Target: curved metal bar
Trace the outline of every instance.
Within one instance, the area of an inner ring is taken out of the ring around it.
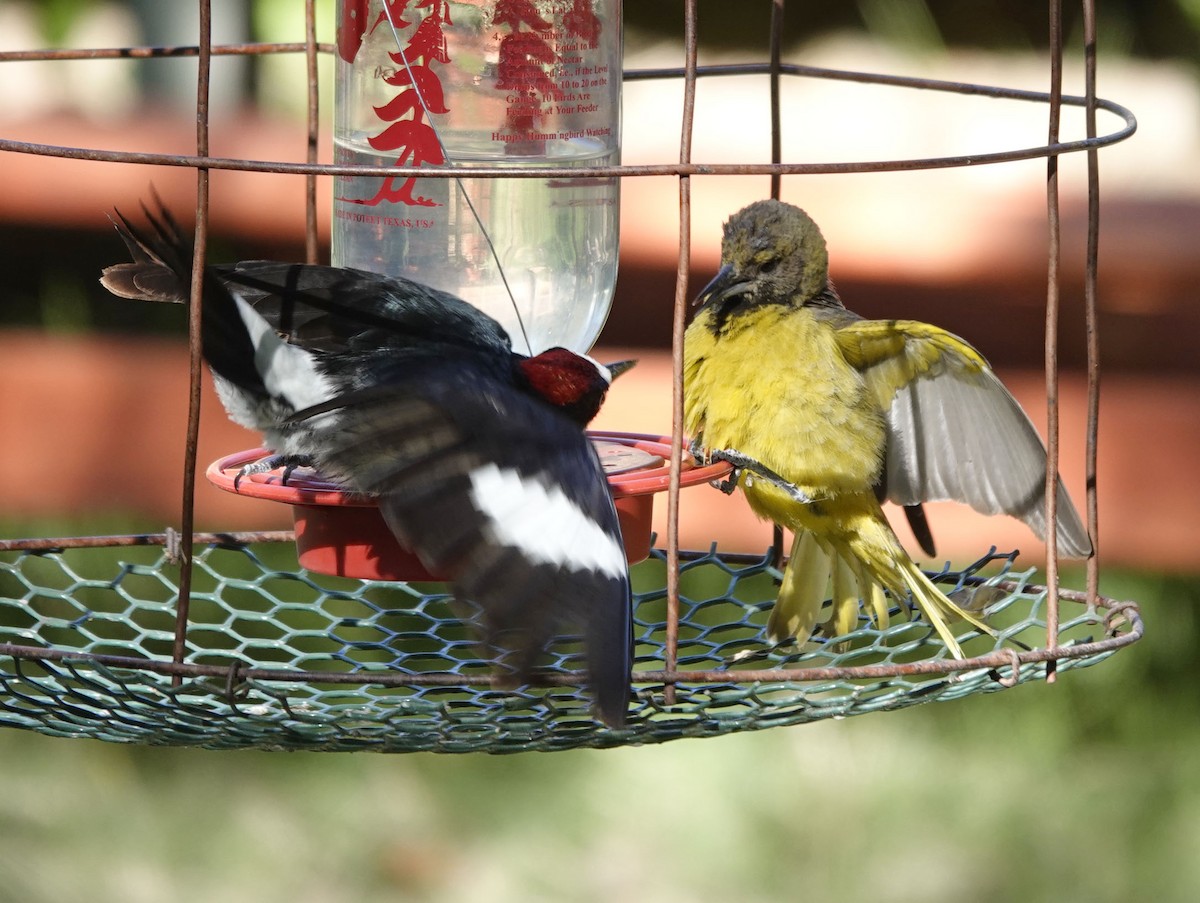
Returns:
[[[115,48],[69,49],[51,49],[15,51],[0,51],[0,62],[69,61],[103,59],[145,59],[198,57],[201,49],[196,45],[180,45],[176,46],[138,46]],[[308,43],[243,43],[241,44],[213,45],[210,53],[215,56],[266,55],[274,53],[305,53]],[[331,54],[335,52],[334,44],[322,43],[316,45],[317,52]]]
[[[1141,639],[1145,629],[1137,602],[1089,598],[1088,592],[1061,588],[1060,598],[1078,604],[1097,603],[1104,613],[1104,639],[1042,649],[1004,648],[964,660],[940,659],[867,666],[742,669],[679,670],[671,665],[660,670],[634,670],[635,684],[777,683],[888,678],[919,675],[947,675],[981,669],[1019,668],[1023,664],[1055,662],[1113,652]],[[237,676],[245,680],[391,686],[488,686],[493,681],[489,674],[464,675],[447,672],[407,673],[392,671],[308,671],[250,666],[243,661]],[[203,664],[0,643],[0,655],[27,661],[73,661],[145,671],[176,677],[228,679],[229,663]],[[114,536],[0,541],[0,551],[44,552],[72,548],[147,546],[167,543],[170,533]],[[294,537],[290,530],[252,533],[196,533],[193,542],[229,545],[253,542],[289,541]],[[582,671],[540,675],[534,686],[580,685],[585,679]],[[727,565],[761,565],[764,554],[721,553],[720,561]],[[1047,588],[1003,580],[993,584],[1001,590],[1041,592]],[[679,560],[687,562],[706,559],[712,552],[680,549]]]
[[[51,552],[71,549],[152,546],[167,546],[179,537],[173,530],[162,533],[57,537],[45,537],[14,539],[0,539],[0,552],[28,551],[35,552]],[[197,532],[193,537],[193,544],[239,545],[252,543],[293,542],[296,534],[291,530],[273,530],[269,531]]]
[[[1141,639],[1145,629],[1136,603],[1103,600],[1128,619],[1129,630],[1104,639],[1047,649],[1016,650],[1008,648],[965,659],[945,659],[881,665],[838,667],[782,668],[735,670],[634,670],[633,683],[640,685],[689,683],[696,684],[796,683],[845,680],[869,680],[922,675],[940,675],[1083,658],[1116,651]],[[364,671],[340,672],[248,667],[242,661],[237,672],[239,679],[272,682],[338,685],[417,686],[488,686],[494,682],[490,674],[467,675],[444,672],[409,674],[393,671]],[[215,678],[227,681],[231,665],[190,663],[0,643],[0,656],[26,661],[93,662],[100,665],[178,677]],[[538,675],[529,686],[576,686],[586,682],[586,674],[580,670]]]
[[[1097,149],[1125,140],[1136,131],[1137,121],[1131,110],[1113,101],[1095,97],[1094,106],[1119,117],[1124,126],[1106,135],[995,152],[934,157],[852,162],[797,162],[737,164],[684,162],[586,167],[571,170],[574,178],[718,175],[777,175],[859,173],[950,168],[1025,160]],[[419,176],[433,178],[495,177],[548,179],[562,177],[560,168],[544,166],[515,169],[484,165],[443,167],[421,166],[383,167],[255,160],[187,154],[144,153],[44,144],[0,138],[0,151],[100,162],[129,163],[298,175],[351,176]],[[1044,92],[936,80],[822,69],[788,64],[780,67],[783,74],[1037,102],[1049,103],[1052,97]],[[762,64],[702,67],[697,74],[712,75],[769,74],[769,66]],[[680,77],[683,70],[635,70],[625,74],[625,78]],[[1088,108],[1089,98],[1064,94],[1062,104]]]

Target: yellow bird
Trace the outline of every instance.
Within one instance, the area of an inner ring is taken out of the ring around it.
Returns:
[[[811,636],[832,577],[832,615],[826,632],[839,636],[856,625],[860,599],[881,628],[888,622],[884,589],[900,600],[908,593],[956,658],[963,655],[946,619],[960,616],[983,631],[989,628],[949,599],[915,565],[884,518],[880,498],[907,505],[950,498],[984,513],[1014,515],[1045,538],[1045,449],[1031,421],[974,347],[936,326],[909,320],[865,320],[844,307],[829,278],[826,242],[814,221],[801,208],[770,199],[752,204],[732,216],[724,227],[720,271],[695,301],[701,308],[686,332],[684,350],[685,428],[711,455],[726,456],[741,466],[737,480],[754,512],[794,532],[792,552],[767,629],[776,642],[794,635],[801,644]],[[1066,557],[1089,557],[1093,547],[1076,510],[1061,484],[1057,500],[1059,553]]]

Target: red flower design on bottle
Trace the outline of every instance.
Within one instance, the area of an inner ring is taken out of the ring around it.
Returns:
[[[409,27],[411,23],[402,18],[411,0],[384,0],[386,10],[381,11],[372,26],[372,31],[380,25],[390,20],[397,30]]]
[[[571,0],[573,5],[563,14],[558,35],[554,23],[541,15],[533,0],[498,0],[493,11],[492,24],[506,28],[498,47],[496,88],[510,96],[506,111],[506,128],[519,136],[530,136],[528,141],[505,143],[509,152],[528,152],[530,144],[538,143],[533,134],[548,114],[546,103],[560,101],[564,94],[555,78],[559,60],[553,41],[567,36],[589,47],[597,46],[602,25],[593,8],[593,0]],[[417,0],[415,10],[428,10],[414,28],[403,53],[388,53],[398,68],[379,77],[399,89],[393,99],[373,109],[381,122],[389,123],[367,142],[377,151],[396,151],[396,165],[439,165],[446,162],[444,150],[429,116],[449,113],[442,82],[433,66],[451,63],[444,27],[452,25],[448,0]],[[398,33],[413,26],[403,17],[414,0],[388,0],[368,30],[369,0],[344,0],[337,35],[337,47],[342,59],[353,63],[365,36],[389,21]],[[397,176],[384,179],[373,198],[337,198],[343,202],[371,206],[386,202],[420,206],[438,206],[437,201],[414,194],[415,175],[397,184]]]
[[[499,26],[506,26],[511,30],[501,39],[498,50],[497,88],[509,92],[512,97],[506,112],[507,128],[516,133],[530,133],[544,116],[542,97],[554,97],[559,89],[549,74],[557,58],[547,39],[553,24],[539,15],[531,0],[499,0],[495,8],[493,22]]]
[[[341,7],[342,15],[337,25],[336,38],[339,55],[346,63],[352,63],[356,57],[366,30],[366,19],[368,14],[369,0],[344,0]]]
[[[600,19],[595,15],[593,7],[593,0],[574,0],[573,8],[565,13],[563,20],[563,26],[566,32],[580,39],[589,48],[594,48],[598,45],[601,29]]]
[[[391,101],[374,109],[380,121],[392,123],[367,140],[378,151],[397,151],[396,164],[419,166],[427,164],[439,165],[445,162],[444,152],[433,125],[427,121],[428,115],[448,113],[442,83],[430,64],[450,62],[444,28],[450,24],[448,0],[420,0],[415,8],[430,10],[417,26],[403,52],[388,53],[398,69],[381,77],[385,82],[400,89]],[[421,206],[439,206],[436,201],[414,193],[416,177],[411,175],[397,185],[397,177],[385,178],[372,198],[338,197],[340,201],[374,207],[384,202]],[[376,20],[371,30],[387,21],[389,13],[397,32],[412,25],[401,17],[412,0],[392,0]],[[359,15],[356,21],[365,21],[365,15]]]

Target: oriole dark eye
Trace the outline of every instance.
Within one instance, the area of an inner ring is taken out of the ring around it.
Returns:
[[[776,269],[778,262],[778,258],[771,258],[761,264],[759,268],[761,274],[769,274]]]

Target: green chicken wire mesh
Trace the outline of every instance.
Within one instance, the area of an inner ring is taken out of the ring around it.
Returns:
[[[177,571],[163,549],[98,548],[0,552],[0,724],[57,736],[217,748],[470,752],[498,753],[655,743],[884,711],[998,690],[1043,677],[1051,657],[1060,671],[1097,663],[1140,636],[1141,623],[1132,605],[1064,598],[1054,654],[1033,647],[1045,638],[1047,590],[1011,568],[1013,556],[990,555],[961,572],[943,572],[934,578],[963,592],[982,586],[995,637],[959,631],[969,660],[954,661],[929,625],[894,609],[891,627],[881,630],[864,619],[846,636],[773,647],[764,638],[778,574],[769,557],[690,554],[682,569],[676,671],[664,672],[666,629],[665,557],[661,551],[633,569],[635,628],[634,693],[625,730],[609,730],[591,718],[589,697],[578,686],[578,639],[564,638],[547,651],[541,685],[505,692],[490,687],[490,662],[478,655],[472,627],[440,586],[350,580],[310,573],[298,567],[291,544],[211,543],[196,554],[186,651],[182,663],[172,663]],[[666,682],[673,684],[674,702],[665,701]]]
[[[0,540],[0,724],[54,735],[150,744],[238,748],[401,751],[502,752],[614,746],[729,733],[886,710],[998,690],[1099,662],[1143,635],[1137,604],[1099,597],[1097,560],[1089,562],[1087,595],[1060,589],[1053,559],[1042,587],[1014,568],[1014,557],[989,554],[964,571],[935,574],[936,581],[977,596],[998,636],[984,636],[957,625],[967,659],[954,660],[930,626],[897,607],[886,630],[861,619],[851,634],[774,648],[765,639],[765,622],[777,588],[771,557],[679,552],[675,529],[668,529],[667,548],[633,569],[636,646],[634,689],[626,730],[613,731],[595,722],[580,684],[578,641],[567,638],[550,649],[536,685],[509,692],[492,688],[490,664],[478,655],[473,627],[438,584],[377,583],[316,575],[300,568],[287,536],[192,534],[199,367],[199,331],[191,336],[192,381],[181,532],[163,537]],[[1095,96],[1095,12],[1093,0],[1083,0],[1086,97],[1062,94],[1062,6],[1050,2],[1051,87],[1047,93],[787,65],[779,60],[784,0],[771,0],[770,63],[705,67],[696,66],[696,0],[685,0],[684,68],[625,72],[625,79],[681,78],[684,128],[679,163],[581,168],[577,177],[673,176],[680,184],[680,253],[675,304],[675,349],[680,347],[689,266],[690,180],[700,176],[764,175],[777,197],[782,175],[892,171],[1047,158],[1051,274],[1059,272],[1057,155],[1087,151],[1089,230],[1085,299],[1089,329],[1089,407],[1096,410],[1099,372],[1095,324],[1098,211],[1095,151],[1132,135],[1136,122],[1126,109]],[[1047,104],[1050,127],[1046,145],[958,157],[842,163],[781,162],[778,87],[781,78],[821,78]],[[207,0],[202,0],[197,47],[0,52],[2,65],[41,60],[198,56],[199,96],[206,97],[212,54],[306,53],[308,60],[308,161],[302,164],[209,157],[207,107],[198,103],[196,154],[154,154],[40,145],[0,137],[0,151],[109,162],[191,167],[198,172],[197,245],[203,254],[208,232],[208,171],[223,169],[303,175],[307,183],[309,260],[316,256],[316,176],[364,173],[317,163],[316,57],[334,50],[316,42],[314,0],[305,0],[306,42],[212,48]],[[690,159],[696,78],[768,73],[772,83],[772,163],[706,164]],[[1063,104],[1086,110],[1086,139],[1060,141],[1058,120]],[[1089,529],[1095,537],[1096,428],[1092,417],[1087,435]],[[1047,294],[1047,336],[1057,334],[1058,290],[1053,276]],[[1124,120],[1119,130],[1101,136],[1095,127],[1097,109]],[[1049,471],[1057,470],[1057,420],[1049,428]],[[1047,371],[1058,372],[1053,341],[1047,341]],[[417,175],[414,168],[395,167],[394,175]],[[500,170],[472,167],[483,178]]]

